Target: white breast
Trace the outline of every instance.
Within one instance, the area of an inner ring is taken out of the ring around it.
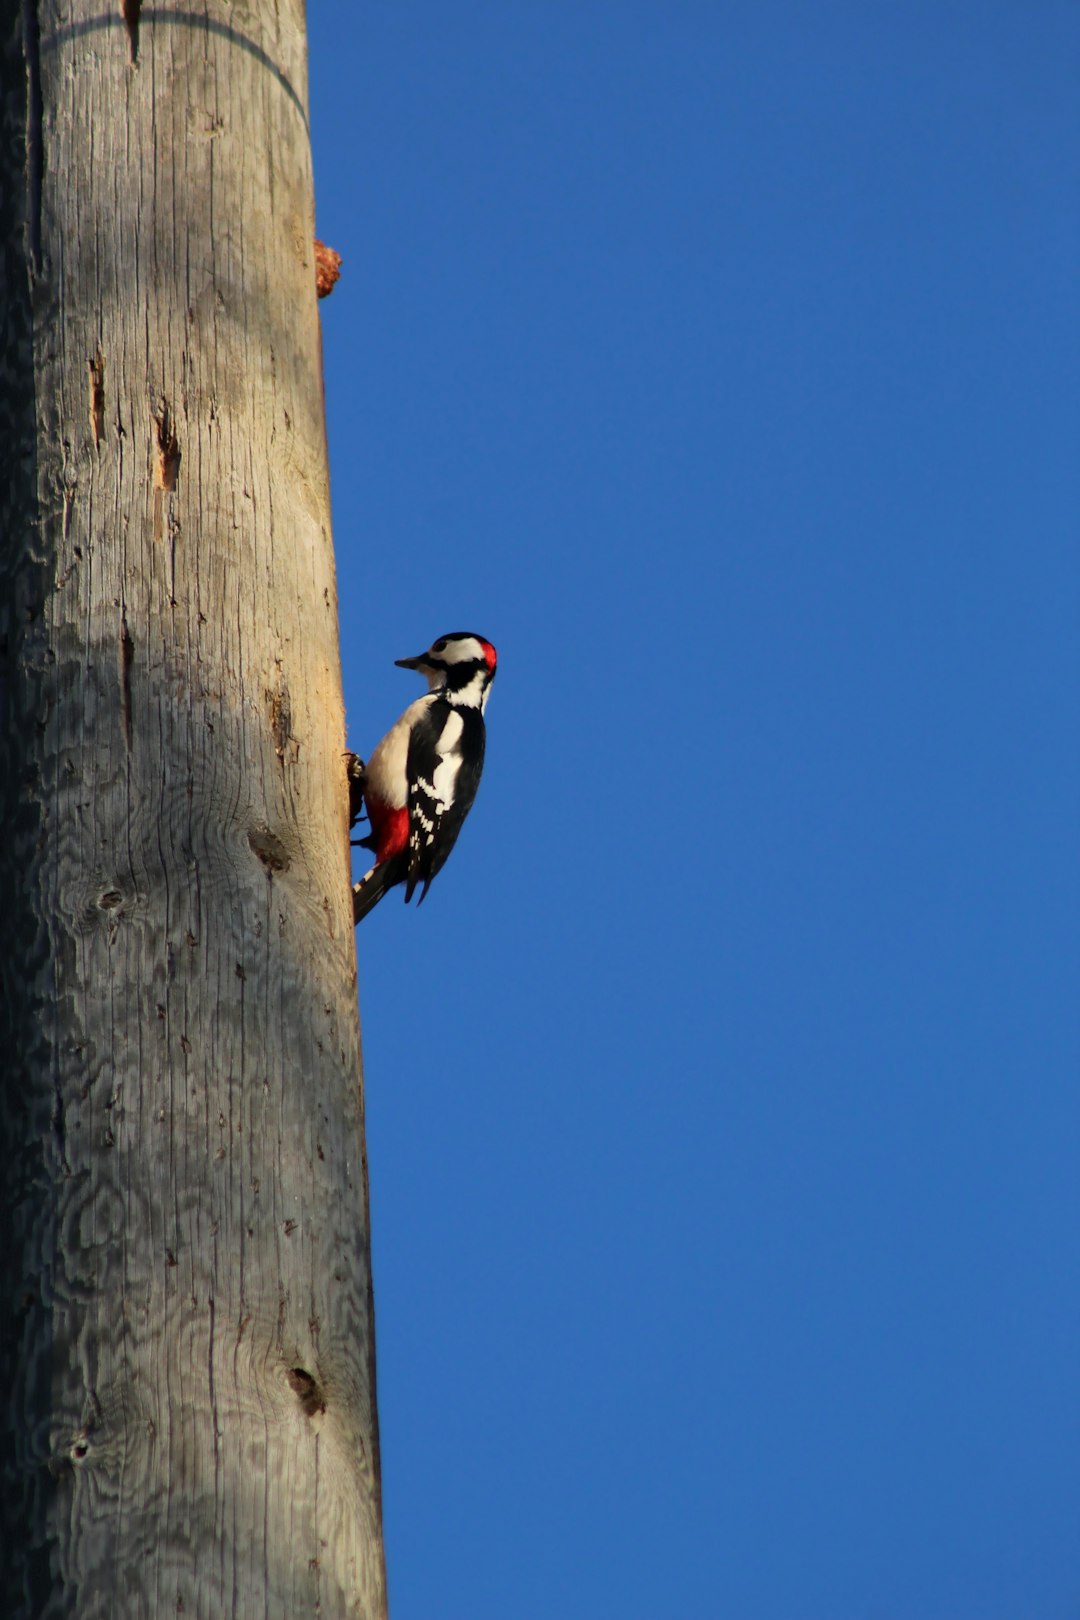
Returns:
[[[417,700],[409,707],[376,747],[367,763],[365,793],[369,792],[385,804],[396,809],[405,808],[408,798],[407,762],[410,736],[415,725],[432,701],[430,693]]]

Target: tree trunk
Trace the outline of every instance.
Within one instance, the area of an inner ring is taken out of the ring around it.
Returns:
[[[138,0],[1,0],[0,280],[0,985],[4,1399],[5,1616],[379,1616],[385,1612],[365,1161],[347,839],[343,723],[313,255],[303,0],[202,0],[196,9]]]

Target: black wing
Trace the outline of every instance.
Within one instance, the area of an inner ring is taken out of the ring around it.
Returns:
[[[405,899],[408,903],[417,885],[422,884],[420,902],[448,857],[475,797],[482,770],[485,750],[485,724],[479,709],[456,707],[444,701],[436,701],[414,731],[410,743],[407,772],[410,783],[408,865]]]

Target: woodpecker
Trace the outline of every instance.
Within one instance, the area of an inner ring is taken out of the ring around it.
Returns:
[[[427,678],[430,691],[410,705],[376,748],[365,766],[349,755],[350,825],[360,816],[362,800],[370,820],[371,834],[358,842],[374,852],[375,864],[354,887],[354,921],[359,923],[391,887],[404,882],[406,904],[421,884],[419,903],[449,855],[477,791],[485,753],[484,711],[497,666],[496,650],[488,640],[469,632],[457,632],[437,639],[425,654],[396,661],[399,667],[417,671]]]

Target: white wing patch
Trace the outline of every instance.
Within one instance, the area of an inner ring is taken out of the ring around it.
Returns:
[[[458,748],[464,729],[464,723],[459,713],[450,711],[437,745],[439,762],[433,774],[432,797],[445,805],[452,802],[456,780],[462,761]]]
[[[460,712],[451,710],[434,745],[435,764],[430,777],[417,775],[410,796],[410,844],[415,856],[434,847],[440,820],[452,803],[457,777],[463,761],[459,748],[465,728]]]

